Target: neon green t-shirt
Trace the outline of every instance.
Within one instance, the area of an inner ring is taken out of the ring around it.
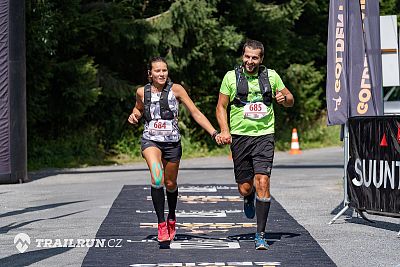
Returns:
[[[260,119],[250,119],[244,117],[244,107],[238,107],[234,105],[231,105],[230,118],[230,130],[231,134],[254,136],[259,136],[274,133],[274,124],[275,120],[274,115],[273,104],[267,107],[267,115]],[[236,78],[235,71],[233,70],[227,72],[223,79],[220,89],[220,93],[229,96],[231,101],[233,100],[236,94]],[[250,75],[244,72],[244,74],[247,79],[249,88],[248,99],[249,102],[257,101],[262,102],[263,100],[258,80],[258,74]],[[268,69],[268,77],[270,82],[273,95],[285,88],[285,87],[279,75],[274,70]]]

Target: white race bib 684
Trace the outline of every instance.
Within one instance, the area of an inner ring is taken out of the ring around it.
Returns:
[[[267,114],[267,107],[264,103],[260,102],[255,102],[257,103],[249,103],[244,106],[244,116],[245,118],[256,119],[260,119],[266,116]]]
[[[163,136],[172,134],[172,122],[169,120],[160,120],[154,121],[154,120],[149,122],[149,131],[151,135],[163,135]]]

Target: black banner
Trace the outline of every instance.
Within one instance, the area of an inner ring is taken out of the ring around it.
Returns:
[[[326,96],[328,116],[328,125],[345,124],[348,117],[357,116],[370,116],[383,115],[381,56],[380,49],[379,1],[373,0],[361,0],[357,1],[341,0],[331,0],[330,4],[328,33],[327,56],[327,73]]]
[[[27,180],[27,142],[26,109],[26,67],[25,44],[25,0],[0,0],[0,184],[5,183],[15,183]]]
[[[347,17],[348,11],[348,3],[344,0],[330,0],[328,32],[327,55],[327,73],[326,96],[328,121],[328,125],[344,124],[348,117],[348,72],[347,68],[348,54],[348,21]]]
[[[348,103],[350,107],[348,117],[358,116],[370,116],[383,115],[382,84],[382,71],[381,60],[380,37],[379,6],[379,2],[374,0],[362,0],[358,1],[349,1],[348,7],[349,13],[349,57],[348,61],[349,67],[349,84]]]
[[[381,51],[380,28],[380,22],[379,1],[368,1],[368,5],[365,0],[360,0],[361,4],[361,12],[366,15],[363,21],[364,35],[366,55],[369,68],[368,67],[371,83],[371,100],[366,102],[369,106],[366,112],[361,114],[357,113],[353,113],[349,116],[368,115],[383,115],[383,103],[382,88],[383,84],[382,77],[382,58]]]
[[[347,167],[347,177],[348,195],[350,203],[352,207],[372,213],[382,214],[391,216],[400,217],[400,116],[377,116],[373,117],[355,117],[349,118],[349,161]]]
[[[9,4],[8,1],[0,1],[0,174],[8,174],[11,172],[10,153],[10,116],[9,85],[8,61],[9,55],[8,51],[9,41],[9,26],[8,28],[9,20],[8,8]]]

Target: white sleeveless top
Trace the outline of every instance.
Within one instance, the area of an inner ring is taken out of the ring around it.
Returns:
[[[181,138],[181,137],[178,125],[179,103],[171,89],[168,95],[168,102],[170,110],[174,113],[174,119],[170,120],[162,120],[160,113],[160,102],[161,92],[151,93],[150,113],[152,120],[149,122],[145,121],[143,136],[144,139],[160,142],[178,142]]]

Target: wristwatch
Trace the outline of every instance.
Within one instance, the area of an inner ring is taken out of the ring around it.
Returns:
[[[216,137],[218,135],[218,131],[216,129],[211,136],[214,141]]]

